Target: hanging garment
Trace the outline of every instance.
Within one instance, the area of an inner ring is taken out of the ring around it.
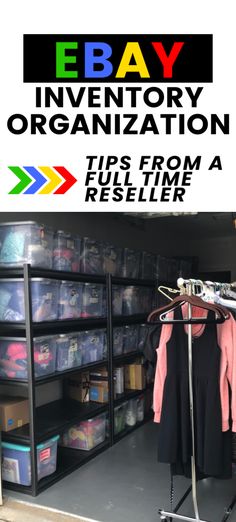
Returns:
[[[231,478],[231,433],[229,429],[222,433],[222,409],[220,387],[220,376],[222,352],[218,344],[217,329],[214,321],[214,312],[209,311],[208,318],[214,322],[206,325],[198,325],[198,335],[193,337],[192,349],[193,367],[193,387],[196,461],[197,476],[201,479],[204,475],[224,478]],[[191,432],[188,375],[188,338],[184,324],[175,324],[172,328],[171,336],[164,346],[166,353],[166,374],[163,385],[159,389],[163,396],[157,396],[156,380],[154,388],[154,410],[159,402],[160,411],[156,412],[155,419],[160,421],[158,439],[158,461],[172,464],[172,472],[191,476]],[[174,319],[183,320],[182,308],[177,308],[174,312]],[[160,345],[156,377],[158,379],[163,361],[160,362],[160,352],[164,351]]]
[[[219,382],[220,387],[222,418],[222,431],[227,431],[229,428],[229,419],[232,419],[232,431],[236,433],[236,341],[236,323],[231,312],[230,318],[221,324],[217,324],[217,336],[218,344],[221,349],[221,356]],[[158,363],[156,369],[154,388],[154,422],[160,422],[164,387],[167,371],[167,351],[166,346],[171,337],[173,328],[176,327],[172,324],[163,324],[161,332],[160,341],[158,349]],[[204,332],[205,325],[192,325],[192,331],[194,338],[199,336]],[[198,316],[207,317],[207,312],[197,307],[192,307],[192,312],[195,318]],[[187,305],[182,306],[183,317],[187,318]],[[167,315],[169,319],[173,320],[173,314],[172,312]],[[230,401],[229,392],[230,385],[232,398]],[[185,331],[187,334],[187,326],[185,326]]]

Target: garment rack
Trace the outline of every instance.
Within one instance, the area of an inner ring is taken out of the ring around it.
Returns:
[[[199,513],[197,497],[197,490],[195,450],[194,410],[193,392],[192,369],[192,325],[191,321],[192,317],[192,305],[188,302],[188,319],[190,322],[188,325],[188,365],[189,387],[190,409],[191,430],[192,442],[191,471],[191,485],[181,498],[173,511],[167,511],[163,509],[159,509],[160,520],[163,522],[172,522],[173,519],[189,522],[210,522],[200,518]],[[181,293],[186,293],[191,296],[193,292],[193,288],[197,286],[203,287],[203,284],[207,284],[212,286],[218,290],[222,288],[225,290],[233,288],[231,284],[214,282],[208,282],[204,283],[200,280],[179,278],[177,281],[177,285]],[[190,493],[192,493],[192,498],[195,518],[179,514],[178,511]],[[230,504],[225,510],[225,512],[221,522],[226,522],[230,516],[236,503],[236,494]]]

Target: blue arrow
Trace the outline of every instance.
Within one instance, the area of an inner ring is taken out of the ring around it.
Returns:
[[[45,182],[49,180],[43,176],[40,171],[35,168],[36,167],[30,166],[28,167],[24,166],[23,168],[28,172],[35,181],[24,193],[25,194],[35,194],[45,183]]]

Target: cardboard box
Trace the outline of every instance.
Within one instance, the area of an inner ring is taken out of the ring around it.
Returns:
[[[137,390],[142,390],[145,388],[146,382],[145,370],[143,365],[141,364],[133,364],[129,365],[125,365],[125,387],[126,389]]]
[[[89,402],[89,380],[90,382],[89,372],[84,372],[82,373],[73,375],[73,377],[69,378],[67,382],[66,388],[67,396],[76,401],[84,403],[85,402]]]
[[[108,401],[108,383],[96,382],[92,381],[90,382],[90,386],[89,395],[90,401],[101,403],[107,403]]]
[[[108,402],[108,392],[109,388],[108,381],[108,372],[106,367],[102,367],[95,371],[91,372],[90,373],[90,387],[89,394],[90,400],[96,402],[100,403],[104,403]]]
[[[22,426],[29,423],[29,409],[28,400],[22,397],[2,396],[0,399],[0,429],[7,432],[8,431],[13,430]]]

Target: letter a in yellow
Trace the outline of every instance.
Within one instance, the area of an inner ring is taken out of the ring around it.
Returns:
[[[124,51],[116,76],[116,78],[124,78],[128,72],[135,72],[139,74],[141,78],[148,78],[150,77],[145,61],[138,42],[128,42]],[[134,58],[135,64],[130,63],[132,58]]]

